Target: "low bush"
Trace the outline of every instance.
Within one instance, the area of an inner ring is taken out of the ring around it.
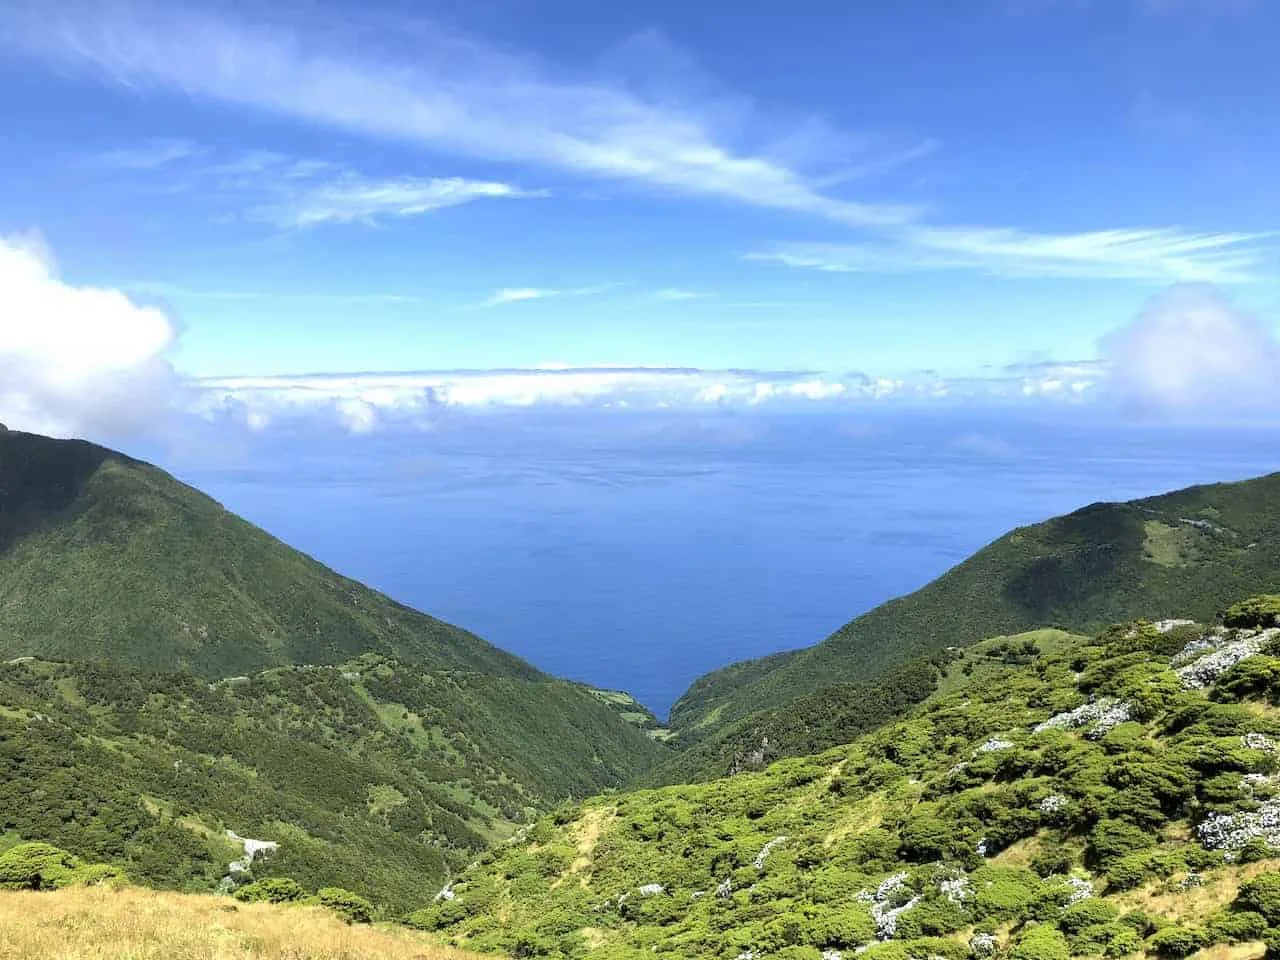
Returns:
[[[335,887],[328,887],[317,891],[316,901],[322,906],[336,912],[348,923],[371,923],[373,918],[373,906],[368,900],[350,891]]]

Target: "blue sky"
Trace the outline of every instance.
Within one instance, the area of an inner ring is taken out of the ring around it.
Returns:
[[[937,385],[997,380],[1017,395],[1084,394],[1118,366],[1137,371],[1125,388],[1148,401],[1198,402],[1199,369],[1238,381],[1273,370],[1280,193],[1274,189],[1280,7],[1265,0],[995,0],[723,5],[504,0],[407,3],[10,0],[0,13],[3,142],[0,146],[0,284],[9,284],[0,362],[14,374],[0,410],[10,421],[85,430],[108,393],[130,411],[196,382],[223,406],[270,394],[276,406],[318,389],[358,426],[416,398],[498,394],[517,404],[552,395],[617,395],[613,376],[576,368],[680,366],[698,373],[659,376],[685,400],[883,396],[908,383],[914,396],[953,394]],[[335,384],[302,375],[570,367],[563,375],[458,385],[456,376]],[[103,342],[120,355],[109,365],[92,360]],[[705,371],[754,370],[738,380]]]

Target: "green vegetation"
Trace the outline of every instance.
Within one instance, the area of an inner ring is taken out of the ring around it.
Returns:
[[[51,659],[101,660],[156,669],[188,669],[212,679],[255,672],[277,665],[339,663],[366,652],[376,652],[428,668],[466,670],[529,679],[543,677],[531,666],[463,630],[417,612],[336,573],[225,510],[219,504],[154,467],[82,441],[62,441],[12,431],[0,433],[0,658],[35,656]]]
[[[66,887],[110,883],[122,883],[125,879],[120,871],[108,865],[84,863],[81,859],[48,843],[40,842],[18,843],[0,854],[0,890],[54,890]]]
[[[1035,960],[1081,956],[1183,957],[1205,946],[1280,939],[1280,752],[1280,686],[1239,682],[1276,654],[1280,633],[1136,622],[1105,630],[1092,639],[1051,631],[987,640],[957,654],[938,670],[932,690],[904,715],[822,754],[779,760],[764,769],[708,782],[601,796],[538,821],[531,829],[484,855],[455,879],[447,895],[424,904],[409,921],[464,946],[516,955],[617,960],[651,956],[808,960],[865,947],[868,958],[1005,956]]]
[[[663,742],[668,741],[672,735],[670,730],[663,726],[655,715],[627,692],[592,688],[591,692],[604,703],[612,708],[627,722],[646,732],[653,739]]]
[[[410,610],[321,566],[155,468],[88,443],[0,432],[0,658],[0,791],[0,837],[46,841],[85,861],[113,865],[138,881],[164,888],[202,891],[286,876],[309,890],[341,886],[393,913],[434,894],[449,872],[543,811],[630,780],[667,754],[631,715],[639,705],[604,702],[587,687],[554,679],[458,628]],[[253,858],[230,832],[279,844],[277,849]]]
[[[685,745],[719,735],[734,744],[752,742],[753,732],[787,720],[783,715],[827,687],[871,684],[914,660],[937,661],[949,650],[988,637],[1052,626],[1082,634],[1140,616],[1215,619],[1234,599],[1273,587],[1280,579],[1280,473],[1244,482],[1197,487],[1123,504],[1095,504],[1071,514],[1010,532],[917,592],[874,608],[814,647],[726,667],[698,679],[672,709],[670,724]],[[679,775],[721,775],[729,769],[722,749],[711,763],[684,766]],[[820,737],[811,744],[801,741],[776,754],[799,755],[822,747]]]
[[[319,904],[350,926],[399,917],[462,945],[524,958],[826,960],[861,953],[869,960],[1189,956],[1206,947],[1280,955],[1280,596],[1238,596],[1273,585],[1280,563],[1280,475],[1119,505],[1100,505],[1006,536],[921,591],[868,613],[816,648],[731,666],[696,683],[673,713],[678,753],[658,742],[673,735],[629,695],[556,680],[472,636],[344,580],[157,470],[97,447],[0,433],[0,688],[0,890],[33,891],[135,882],[175,890],[232,892],[231,909],[302,914]],[[1222,628],[1131,619],[1140,614],[1224,621]]]
[[[316,902],[321,906],[334,911],[348,923],[371,923],[373,918],[373,906],[368,900],[342,888],[328,887],[317,891]]]
[[[341,667],[283,667],[241,680],[211,683],[190,674],[150,673],[102,664],[63,664],[32,660],[0,666],[0,829],[54,843],[86,859],[117,864],[133,877],[154,886],[191,890],[215,888],[243,851],[225,832],[280,842],[279,851],[255,863],[243,878],[290,876],[311,889],[335,884],[354,889],[391,909],[403,909],[438,890],[447,872],[542,811],[622,783],[666,751],[575,684],[458,673],[429,673],[371,654]]]

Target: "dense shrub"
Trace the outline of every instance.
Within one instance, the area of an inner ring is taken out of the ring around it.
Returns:
[[[371,923],[373,918],[373,906],[368,900],[350,891],[334,887],[328,887],[317,891],[316,900],[320,905],[336,912],[348,923]]]
[[[300,901],[306,897],[306,891],[295,880],[285,877],[272,877],[256,881],[241,887],[234,891],[235,899],[245,902],[287,903]]]
[[[1159,957],[1172,958],[1185,958],[1198,950],[1206,943],[1206,933],[1198,928],[1174,925],[1165,928],[1152,935],[1147,941],[1148,948]]]
[[[1228,608],[1222,619],[1227,627],[1249,629],[1274,626],[1280,621],[1280,595],[1259,595],[1237,603]]]
[[[1063,931],[1069,934],[1076,934],[1088,927],[1109,923],[1118,917],[1119,911],[1108,902],[1094,898],[1088,898],[1066,908],[1059,919],[1059,925]]]
[[[1107,943],[1103,952],[1105,957],[1114,958],[1125,957],[1141,951],[1142,945],[1142,939],[1139,933],[1130,927],[1117,924],[1113,926]]]
[[[1266,919],[1259,913],[1246,910],[1221,910],[1211,916],[1206,924],[1206,942],[1213,944],[1231,944],[1259,940],[1268,927]]]
[[[1066,936],[1055,927],[1049,924],[1042,923],[1027,928],[1018,938],[1009,954],[1010,960],[1069,960],[1071,952]]]
[[[998,918],[1012,920],[1023,920],[1043,891],[1041,880],[1029,871],[1010,867],[984,867],[974,873],[972,879],[974,890],[972,909],[975,919]]]
[[[1089,856],[1095,863],[1104,864],[1131,853],[1153,846],[1156,841],[1150,831],[1142,829],[1130,823],[1116,819],[1106,819],[1099,822],[1090,834],[1089,843]]]
[[[1059,844],[1047,844],[1032,857],[1030,864],[1032,870],[1038,875],[1043,878],[1058,874],[1067,874],[1074,865],[1074,857],[1069,849]]]
[[[1280,873],[1273,873],[1262,874],[1242,884],[1235,902],[1240,909],[1260,913],[1270,926],[1280,926]]]
[[[14,846],[0,855],[0,889],[14,890],[19,889],[34,890],[57,889],[75,883],[77,870],[81,865],[78,858],[48,843],[30,842]]]

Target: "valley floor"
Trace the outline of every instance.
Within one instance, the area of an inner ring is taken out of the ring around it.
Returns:
[[[328,911],[315,907],[236,903],[229,898],[156,892],[137,888],[78,887],[54,892],[0,892],[0,960],[117,960],[239,960],[244,957],[271,960],[468,960],[476,955],[437,946],[427,936],[400,928],[348,925]]]

